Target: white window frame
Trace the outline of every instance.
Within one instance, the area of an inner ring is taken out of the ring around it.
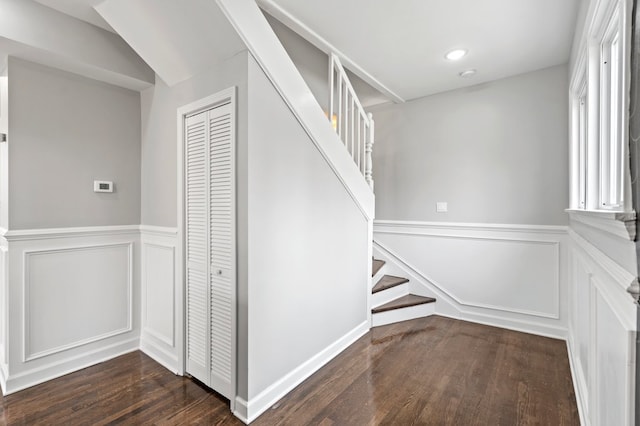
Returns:
[[[630,0],[601,0],[593,3],[595,7],[592,20],[587,23],[585,42],[581,47],[576,59],[570,85],[570,111],[571,123],[570,160],[571,171],[570,194],[570,210],[625,212],[631,211],[630,194],[631,189],[628,159],[628,124],[629,72],[628,68],[630,29],[629,12],[631,8]]]
[[[623,71],[626,64],[623,48],[624,40],[624,30],[621,26],[622,21],[617,4],[609,19],[599,44],[600,90],[600,134],[599,141],[600,177],[599,205],[601,209],[612,210],[622,210],[624,206],[624,194],[623,155],[626,141],[625,134],[626,114],[624,109],[626,96]]]
[[[575,72],[572,80],[570,93],[571,97],[571,148],[570,152],[571,164],[571,195],[570,208],[582,210],[587,209],[587,194],[588,146],[588,129],[589,122],[588,117],[589,113],[588,109],[589,103],[588,94],[586,52],[582,52],[576,62]]]

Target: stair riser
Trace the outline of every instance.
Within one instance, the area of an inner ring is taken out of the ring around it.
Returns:
[[[402,296],[409,294],[409,283],[405,283],[373,294],[372,293],[371,300],[371,304],[372,308],[378,307]]]
[[[435,303],[428,303],[426,304],[419,305],[373,314],[372,317],[372,327],[375,327],[418,318],[429,316],[435,313]]]
[[[384,266],[382,266],[378,272],[372,277],[372,286],[376,286],[374,285],[385,275],[386,265]]]

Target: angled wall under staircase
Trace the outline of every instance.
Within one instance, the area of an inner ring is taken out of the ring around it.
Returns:
[[[235,414],[246,422],[252,420],[367,331],[370,325],[369,299],[371,277],[372,223],[374,212],[373,192],[345,149],[322,110],[253,0],[218,0],[219,5],[248,48],[247,123],[247,140],[245,177],[239,177],[245,186],[239,209],[246,209],[240,231],[238,386]],[[333,268],[316,268],[320,258],[329,262]]]

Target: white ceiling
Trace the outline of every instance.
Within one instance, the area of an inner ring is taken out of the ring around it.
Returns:
[[[215,2],[211,0],[105,0],[94,6],[96,10],[159,76],[166,83],[170,86],[187,79],[233,56],[246,48],[244,44]],[[94,0],[78,0],[88,4]]]
[[[215,64],[226,60],[245,48],[238,35],[213,0],[34,0],[51,8],[117,34],[125,40],[131,47],[158,75],[169,86],[185,80]]]
[[[284,0],[256,0],[269,12],[321,48],[338,50],[356,74],[394,100],[407,100],[566,63],[569,58],[579,1],[583,0],[404,0],[393,2],[386,0],[330,0],[316,1]],[[211,49],[220,50],[220,55],[227,57],[242,47],[241,43],[217,9],[213,0],[90,0],[35,0],[40,3],[111,31],[116,30],[167,83],[171,84],[188,77],[202,66],[203,57],[211,57]],[[447,61],[443,55],[452,48],[466,48],[470,53],[458,62]],[[458,76],[460,72],[471,68],[477,69],[477,75],[465,79]],[[221,26],[226,39],[230,38],[231,44],[220,43]],[[202,44],[185,49],[181,48],[196,39]]]
[[[36,2],[71,16],[89,23],[111,32],[115,32],[107,22],[95,11],[94,6],[95,6],[104,0],[35,0]]]
[[[360,69],[370,75],[360,75],[366,81],[374,80],[400,98],[406,100],[519,74],[568,62],[578,8],[580,0],[405,0],[391,2],[387,0],[328,0],[318,1],[282,0],[259,0],[260,4],[278,19],[286,18],[285,23],[308,38],[310,34],[334,47],[353,64],[352,70],[358,75]],[[469,49],[468,56],[457,62],[446,61],[444,54],[455,47]],[[470,67],[478,70],[474,77],[463,79],[457,75]]]

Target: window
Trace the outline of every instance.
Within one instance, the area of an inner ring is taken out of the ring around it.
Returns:
[[[578,204],[581,209],[586,209],[586,204],[587,154],[587,108],[586,85],[585,83],[581,89],[581,93],[578,99],[578,115],[577,119],[578,139],[577,147],[578,153],[578,162],[579,166],[578,173]]]
[[[620,39],[621,29],[618,14],[614,13],[607,28],[600,46],[600,97],[601,101],[600,110],[600,194],[599,201],[602,208],[607,209],[622,209],[623,198],[622,189],[622,162],[623,144],[624,106],[622,102],[624,98],[622,81],[623,57],[621,50],[622,44]]]
[[[627,152],[626,140],[627,112],[625,108],[627,99],[627,84],[625,76],[626,58],[626,19],[627,2],[623,0],[599,0],[598,11],[591,27],[587,29],[588,33],[587,43],[577,61],[571,83],[572,130],[571,139],[571,209],[624,211],[630,207],[625,204],[625,194],[629,192],[629,188],[625,188],[625,179],[628,169],[624,159]]]

